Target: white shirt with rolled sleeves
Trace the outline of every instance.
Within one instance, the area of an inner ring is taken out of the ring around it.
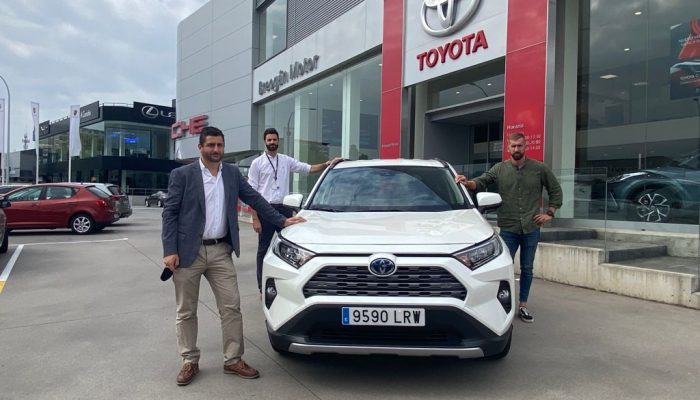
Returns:
[[[203,239],[218,239],[225,236],[228,230],[225,213],[225,207],[224,205],[225,195],[221,170],[221,163],[219,166],[219,170],[216,176],[212,175],[208,168],[202,162],[199,158],[200,170],[201,168],[204,189],[205,205],[205,227],[203,235]]]
[[[248,183],[266,199],[270,204],[281,204],[284,198],[289,192],[289,177],[292,172],[308,174],[311,169],[311,165],[297,160],[284,154],[278,154],[274,157],[270,157],[265,152],[252,162],[248,174]]]

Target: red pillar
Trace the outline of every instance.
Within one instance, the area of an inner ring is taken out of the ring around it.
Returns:
[[[380,158],[396,158],[400,157],[402,83],[403,61],[403,34],[404,12],[404,0],[384,0],[383,26],[382,62],[381,83],[380,130],[380,145],[379,154]]]
[[[505,67],[504,136],[504,159],[509,158],[506,148],[508,134],[515,132],[523,132],[526,136],[528,144],[528,157],[543,161],[545,117],[546,61],[547,20],[548,0],[508,0],[507,37]]]

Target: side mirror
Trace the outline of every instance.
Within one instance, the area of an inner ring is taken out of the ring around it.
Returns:
[[[11,204],[9,200],[2,199],[1,201],[0,199],[0,208],[6,208],[11,207]]]
[[[283,205],[292,208],[296,212],[298,212],[301,208],[302,203],[303,199],[303,194],[297,194],[299,193],[295,194],[291,194],[287,195],[283,198]]]
[[[476,195],[478,207],[478,210],[483,214],[496,210],[502,204],[502,200],[501,196],[497,193],[487,192],[481,192]]]

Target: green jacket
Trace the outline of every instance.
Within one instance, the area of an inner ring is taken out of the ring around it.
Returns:
[[[514,233],[530,233],[538,228],[532,218],[541,211],[542,187],[547,189],[549,200],[548,206],[557,209],[561,207],[563,200],[563,193],[559,183],[549,167],[541,162],[527,158],[525,164],[519,169],[514,166],[510,159],[498,163],[478,178],[473,179],[477,186],[477,191],[485,191],[488,184],[498,184],[498,192],[501,196],[503,201],[497,212],[498,218],[498,226],[503,230]]]

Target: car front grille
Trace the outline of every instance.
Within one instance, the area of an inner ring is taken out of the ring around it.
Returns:
[[[316,273],[312,279],[308,281],[304,287],[303,292],[306,298],[319,295],[332,296],[379,296],[402,297],[452,297],[462,300],[466,299],[466,289],[455,277],[442,267],[432,266],[400,266],[393,275],[382,277],[371,274],[367,266],[326,266]]]

